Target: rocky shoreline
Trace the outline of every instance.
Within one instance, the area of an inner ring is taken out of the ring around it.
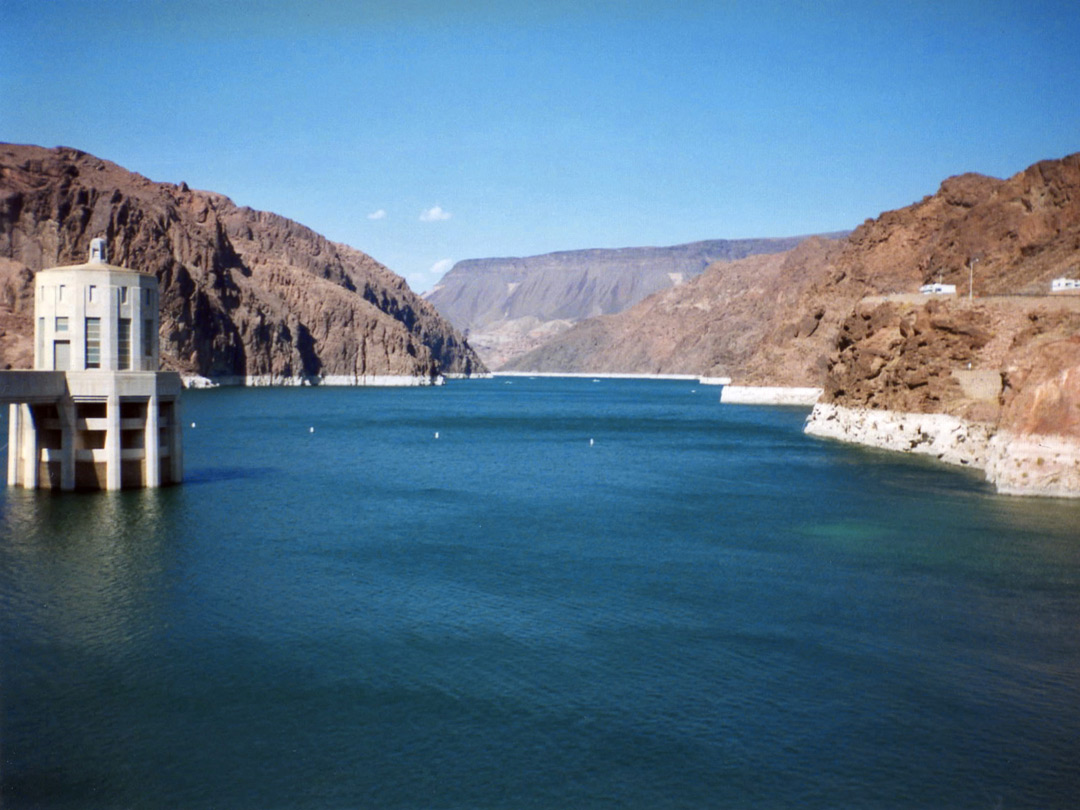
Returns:
[[[522,371],[500,371],[491,372],[493,377],[554,378],[607,379],[643,379],[668,380],[699,381],[698,375],[690,374],[660,374],[638,373],[629,372],[625,373],[599,372],[544,372]]]
[[[725,385],[721,391],[720,402],[724,404],[765,405],[810,406],[817,402],[823,393],[823,389],[815,387],[761,386],[745,386]]]
[[[181,375],[185,388],[244,387],[307,387],[322,386],[343,387],[347,386],[368,387],[378,386],[387,387],[405,387],[438,386],[444,384],[446,378],[442,375],[432,377],[409,375],[330,375],[322,376],[238,375],[220,376],[211,378],[199,375]]]
[[[988,481],[1002,494],[1032,496],[1080,498],[1080,442],[1068,437],[1039,434],[1022,435],[1011,431],[997,429],[992,424],[968,420],[944,414],[907,413],[875,409],[851,408],[829,403],[817,403],[807,421],[805,431],[809,435],[895,451],[927,455],[946,463],[983,470]]]

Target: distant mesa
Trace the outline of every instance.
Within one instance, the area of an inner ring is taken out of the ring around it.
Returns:
[[[472,259],[458,262],[425,297],[457,328],[468,331],[469,341],[489,366],[499,368],[583,319],[622,312],[653,293],[679,285],[702,273],[711,263],[786,251],[796,246],[804,237],[728,240],[711,240],[667,247],[638,247],[566,251],[521,258]]]
[[[785,307],[842,247],[842,240],[811,236],[786,252],[762,253],[734,260],[714,262],[702,273],[683,284],[657,292],[621,313],[582,320],[523,354],[508,360],[501,369],[516,371],[594,373],[683,374],[706,377],[745,377],[774,327],[790,314]],[[800,317],[798,329],[808,337],[817,330],[820,319],[816,309]],[[815,372],[804,363],[798,374],[781,384],[812,386]],[[778,366],[753,382],[757,385],[769,385],[771,377],[787,377]]]

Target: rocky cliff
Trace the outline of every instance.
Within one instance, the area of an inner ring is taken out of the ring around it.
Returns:
[[[769,333],[787,316],[788,306],[814,274],[839,248],[839,242],[816,237],[805,240],[792,251],[713,263],[703,274],[683,285],[658,292],[623,313],[583,321],[530,352],[507,363],[506,369],[548,372],[618,372],[724,376],[743,373]],[[798,327],[809,336],[818,326],[814,311]]]
[[[916,293],[921,284],[940,280],[957,286],[958,298],[966,297],[972,285],[974,297],[1046,294],[1054,277],[1078,275],[1080,240],[1080,154],[1061,159],[1041,162],[1006,180],[970,174],[947,179],[936,193],[906,208],[887,212],[857,228],[827,266],[819,267],[793,300],[742,373],[756,381],[771,379],[780,384],[803,384],[807,377],[799,369],[814,367],[818,385],[822,384],[843,325],[857,303],[866,296]],[[819,314],[820,328],[807,336],[799,325],[810,313]]]
[[[785,254],[715,264],[686,285],[655,294],[624,313],[584,321],[509,365],[517,370],[679,373],[732,377],[737,383],[755,386],[816,386],[826,391],[810,425],[812,432],[897,449],[911,450],[983,468],[1002,491],[1058,495],[1080,493],[1080,296],[1050,295],[1050,281],[1057,277],[1080,278],[1080,154],[1040,163],[1004,180],[968,174],[947,179],[936,193],[906,208],[881,214],[841,241],[810,240]],[[919,295],[919,286],[938,280],[957,286],[957,296]]]
[[[825,391],[808,424],[808,432],[827,437],[930,455],[948,462],[981,468],[1001,492],[1080,497],[1080,297],[1040,297],[915,301],[908,297],[863,300],[845,321],[825,381]]]
[[[426,296],[457,328],[469,331],[470,341],[490,365],[497,367],[584,319],[622,312],[654,292],[675,287],[701,274],[710,263],[790,250],[802,237],[769,239],[711,240],[676,246],[567,251],[522,258],[475,259],[458,262]]]
[[[968,175],[946,181],[937,194],[907,209],[887,214],[857,230],[832,275],[822,281],[815,292],[822,297],[844,285],[846,273],[863,292],[896,293],[898,281],[943,279],[956,284],[961,294],[942,298],[894,294],[870,296],[859,301],[839,323],[833,348],[827,359],[822,403],[815,410],[807,430],[816,434],[877,445],[926,453],[945,460],[980,467],[1001,492],[1080,497],[1080,297],[1048,294],[1052,277],[1080,277],[1080,154],[1040,163],[1004,181]],[[974,296],[967,298],[969,279],[974,279]]]
[[[681,287],[655,294],[625,313],[584,322],[507,366],[521,370],[566,371],[665,371],[725,376],[753,385],[823,386],[851,312],[866,297],[914,294],[916,302],[926,303],[917,293],[921,284],[937,280],[957,285],[960,299],[965,297],[972,278],[976,300],[989,301],[988,296],[1020,295],[988,311],[986,329],[1006,335],[1026,317],[1025,303],[1036,304],[1030,294],[1048,292],[1052,277],[1080,275],[1080,156],[1039,163],[1005,181],[971,174],[947,179],[936,193],[913,205],[866,221],[845,240],[812,240],[785,255],[714,264],[700,277]]]
[[[75,149],[4,145],[0,147],[0,366],[25,369],[32,365],[32,277],[39,268],[84,262],[91,237],[107,237],[111,262],[156,275],[162,292],[161,339],[163,366],[188,374],[228,381],[285,383],[326,381],[358,383],[375,380],[435,381],[442,375],[470,375],[485,368],[455,329],[393,273],[363,252],[328,240],[309,229],[278,215],[239,207],[220,194],[150,180]]]

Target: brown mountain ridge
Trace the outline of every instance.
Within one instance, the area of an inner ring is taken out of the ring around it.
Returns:
[[[727,377],[742,385],[824,388],[810,428],[838,438],[922,452],[984,468],[1001,491],[1080,496],[1080,295],[1050,294],[1052,278],[1080,278],[1080,153],[1065,158],[1040,162],[1005,180],[970,174],[948,178],[937,192],[912,205],[868,220],[842,241],[809,240],[788,253],[712,265],[701,276],[680,287],[655,294],[626,312],[583,322],[510,364],[515,370],[692,374]],[[936,281],[957,286],[955,296],[920,295],[919,286]],[[889,422],[885,414],[927,416]],[[933,433],[948,424],[946,438]]]
[[[623,312],[654,292],[677,287],[700,274],[711,264],[790,250],[808,237],[789,237],[746,239],[715,239],[663,247],[636,247],[562,251],[534,256],[474,259],[458,262],[425,297],[459,329],[465,330],[477,351],[490,367],[498,369],[586,318]]]
[[[730,377],[754,385],[823,386],[842,326],[857,303],[865,297],[916,293],[922,284],[935,281],[958,285],[958,299],[968,295],[970,258],[975,297],[1048,293],[1051,279],[1080,273],[1080,154],[1039,163],[1005,181],[970,173],[945,180],[938,192],[904,209],[887,212],[862,224],[849,237],[837,241],[812,239],[784,254],[713,263],[702,275],[679,287],[654,294],[626,312],[582,322],[506,367],[517,370],[591,372],[683,373]],[[689,351],[673,351],[675,346],[694,348]]]
[[[111,262],[158,276],[162,295],[161,342],[164,367],[220,381],[258,383],[407,381],[436,382],[444,375],[469,375],[486,370],[458,332],[390,270],[355,248],[329,241],[312,230],[275,214],[239,207],[223,195],[190,189],[186,184],[158,183],[78,150],[5,144],[0,152],[0,367],[29,368],[32,364],[32,277],[42,267],[84,262],[91,237],[107,237]]]

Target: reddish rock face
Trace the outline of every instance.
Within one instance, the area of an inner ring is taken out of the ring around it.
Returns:
[[[794,307],[810,281],[825,268],[842,243],[813,236],[789,252],[714,263],[703,274],[687,283],[651,296],[624,313],[584,321],[529,354],[509,362],[505,368],[540,371],[687,373],[714,376],[734,375],[749,383],[767,384],[778,378],[791,385],[817,385],[824,372],[825,344],[820,334],[835,332],[821,327],[827,309],[821,305],[801,312]],[[778,359],[778,344],[814,345],[821,360],[818,367],[808,366],[802,355],[780,369],[770,359]],[[755,365],[763,369],[754,374]]]
[[[1005,181],[971,174],[946,179],[937,193],[917,203],[867,221],[842,242],[808,241],[787,254],[715,264],[688,284],[652,296],[624,314],[585,321],[513,364],[521,370],[677,372],[731,377],[747,385],[824,386],[826,401],[849,407],[952,415],[1022,432],[1076,434],[1075,366],[1080,363],[1080,296],[1049,296],[1050,281],[1058,276],[1080,277],[1080,154],[1039,163]],[[932,299],[918,294],[920,285],[937,280],[956,285],[960,295]],[[974,299],[968,302],[969,279],[974,279]]]
[[[472,259],[458,262],[425,297],[457,327],[469,331],[486,362],[496,367],[529,351],[559,332],[587,318],[623,312],[656,291],[667,290],[701,274],[711,263],[730,261],[756,255],[780,253],[794,248],[804,237],[764,239],[711,240],[667,247],[639,247],[566,251],[522,258]]]
[[[1080,377],[1080,299],[1060,299],[1057,304],[1037,303],[1040,299],[936,300],[914,303],[910,298],[894,302],[861,304],[844,322],[826,375],[824,401],[852,408],[884,409],[912,413],[941,413],[993,424],[1017,433],[1054,433],[1080,436],[1080,419],[1075,418],[1080,398],[1070,371]]]
[[[0,257],[0,369],[15,369],[32,368],[33,364],[33,273],[26,266],[12,260]]]
[[[1018,353],[1005,376],[1002,422],[1018,435],[1042,434],[1080,437],[1080,314],[1078,314],[1067,338],[1037,343]]]
[[[278,378],[387,375],[432,378],[440,374],[468,374],[485,370],[461,336],[397,276],[361,251],[329,241],[309,229],[277,215],[238,207],[222,195],[149,180],[74,149],[3,145],[0,149],[0,333],[0,365],[27,369],[32,363],[32,276],[43,267],[84,262],[91,237],[107,237],[112,263],[157,275],[162,295],[161,342],[164,367],[206,376],[267,376]]]
[[[1047,294],[1053,277],[1080,275],[1080,157],[1079,153],[1060,160],[1041,162],[1005,181],[968,173],[945,181],[937,193],[901,210],[886,212],[860,226],[825,266],[806,268],[801,294],[787,306],[789,314],[780,318],[782,324],[797,322],[808,313],[823,312],[818,329],[811,335],[796,334],[783,326],[773,329],[767,344],[739,372],[754,380],[772,374],[778,384],[803,384],[798,368],[814,367],[823,372],[817,383],[823,383],[825,365],[816,361],[832,352],[853,309],[864,296],[895,296],[916,293],[921,284],[939,280],[958,287],[955,301],[966,297],[972,279],[976,301],[987,296]],[[997,334],[1002,313],[980,327],[993,335]],[[1013,308],[1030,310],[1032,302],[1016,301]],[[995,305],[993,312],[1005,312]]]

